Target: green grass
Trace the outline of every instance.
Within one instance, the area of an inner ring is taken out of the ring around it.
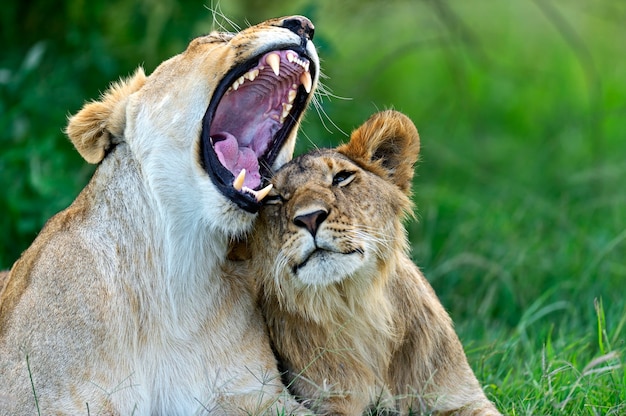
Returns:
[[[319,95],[326,117],[311,110],[304,124],[297,151],[347,140],[340,130],[349,131],[378,109],[393,107],[410,115],[422,137],[422,155],[414,185],[418,220],[408,224],[414,256],[452,316],[471,363],[488,394],[503,412],[512,415],[626,415],[626,376],[624,370],[626,305],[623,286],[626,281],[626,162],[626,60],[621,39],[626,39],[626,3],[607,0],[464,1],[381,2],[354,0],[344,2],[299,0],[289,3],[238,0],[222,4],[222,10],[240,24],[293,13],[307,14],[317,24],[315,37],[323,64],[325,86],[340,98]],[[92,172],[61,133],[67,115],[104,90],[108,83],[143,63],[149,73],[161,60],[183,49],[190,37],[210,31],[211,15],[198,4],[144,2],[96,1],[87,13],[78,0],[63,3],[37,0],[27,9],[8,4],[0,18],[2,44],[6,46],[0,59],[0,182],[4,186],[0,202],[0,268],[7,268],[28,245],[47,218],[70,203]]]

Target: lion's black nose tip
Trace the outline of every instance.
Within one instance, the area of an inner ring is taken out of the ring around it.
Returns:
[[[307,18],[303,16],[294,16],[284,20],[282,23],[282,27],[288,29],[299,36],[304,40],[312,40],[314,35],[314,26],[312,22]]]
[[[307,229],[314,238],[319,227],[325,220],[328,216],[328,211],[324,209],[320,209],[313,212],[302,214],[297,216],[293,218],[293,222],[296,226]]]

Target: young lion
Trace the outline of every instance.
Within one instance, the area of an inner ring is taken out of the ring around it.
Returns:
[[[250,230],[265,192],[263,178],[292,157],[296,131],[318,79],[318,60],[312,41],[314,25],[302,15],[269,20],[235,34],[215,32],[192,40],[186,51],[162,63],[148,78],[140,69],[131,78],[113,85],[99,101],[90,103],[69,120],[67,134],[86,161],[99,164],[93,178],[68,209],[51,218],[31,246],[14,265],[0,290],[0,415],[45,414],[170,415],[244,415],[295,410],[299,403],[285,395],[260,312],[247,282],[222,274],[229,241]]]
[[[297,159],[282,168],[272,180],[274,187],[261,211],[250,245],[252,256],[250,264],[259,279],[259,299],[279,361],[285,369],[291,391],[320,413],[336,415],[360,415],[372,407],[406,413],[438,412],[465,415],[498,415],[497,410],[484,394],[467,362],[462,346],[453,329],[452,322],[427,281],[407,255],[408,245],[403,220],[412,207],[409,197],[414,164],[419,153],[419,136],[412,122],[399,112],[386,111],[375,115],[353,133],[350,142],[334,150],[318,150]]]

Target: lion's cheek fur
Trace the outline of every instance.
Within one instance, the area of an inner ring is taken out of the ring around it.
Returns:
[[[126,131],[126,140],[135,157],[143,162],[141,168],[145,183],[158,213],[164,217],[169,217],[168,223],[175,227],[188,227],[187,235],[196,235],[196,230],[206,230],[206,235],[214,238],[215,233],[228,237],[239,237],[249,231],[256,216],[240,209],[221,194],[204,171],[199,157],[200,151],[199,139],[205,104],[193,104],[201,102],[200,97],[194,97],[197,91],[192,91],[181,109],[180,100],[167,94],[153,98],[149,88],[129,100],[128,117],[129,122]],[[141,104],[147,99],[142,94],[147,94],[154,104],[147,108]],[[192,114],[191,119],[200,120],[195,124],[188,123],[188,114]],[[164,136],[163,131],[176,132]]]

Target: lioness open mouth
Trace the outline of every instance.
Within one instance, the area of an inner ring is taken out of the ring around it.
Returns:
[[[271,167],[305,108],[312,88],[314,69],[304,50],[285,49],[267,52],[231,70],[218,85],[204,117],[201,139],[201,155],[203,166],[218,189],[241,208],[252,213],[257,212],[263,199],[271,189],[271,185],[261,189],[269,176]]]

